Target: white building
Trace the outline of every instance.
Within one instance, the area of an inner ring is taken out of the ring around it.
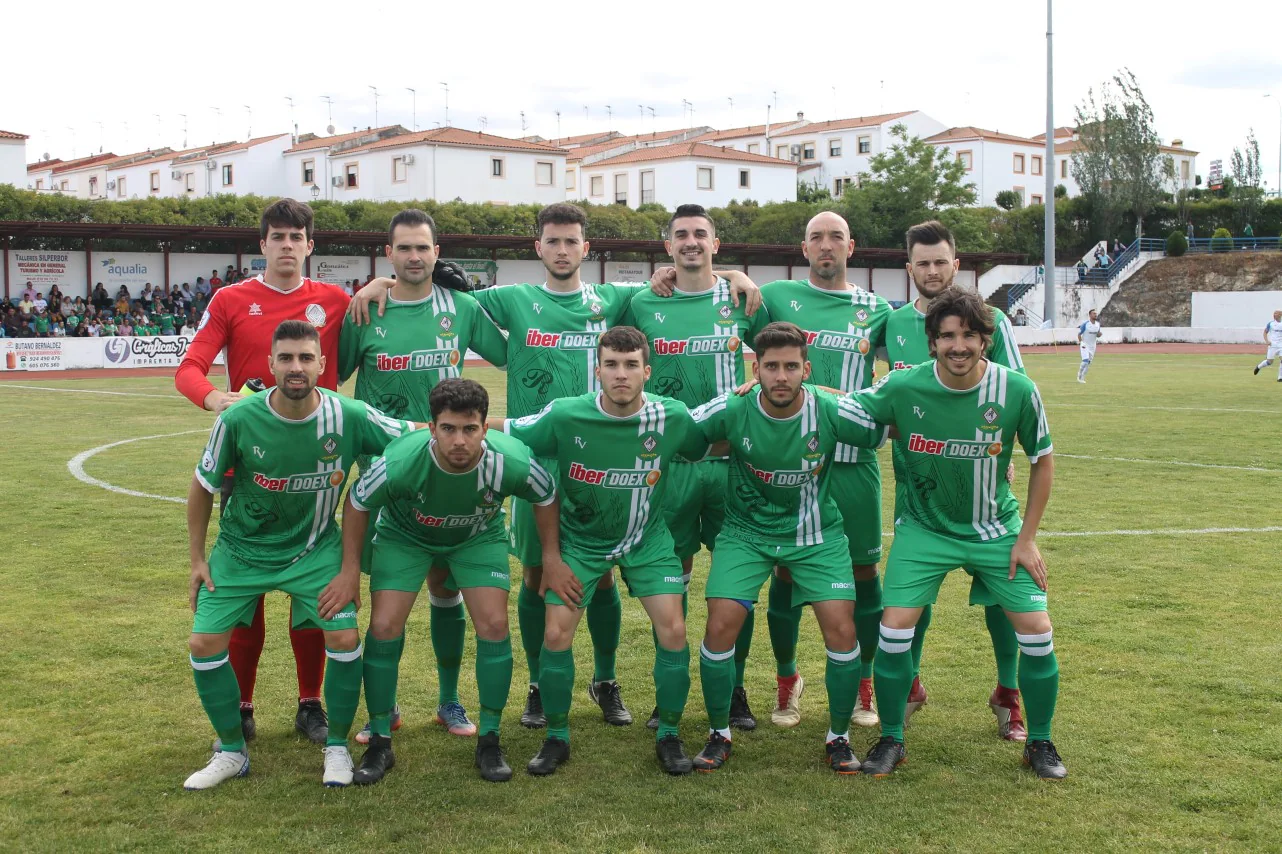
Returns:
[[[997,193],[1013,190],[1019,197],[1021,206],[1043,204],[1045,194],[1045,145],[1036,140],[970,126],[952,128],[926,138],[926,142],[948,150],[951,157],[962,162],[967,170],[962,182],[974,184],[977,206],[995,206]]]
[[[203,147],[176,152],[170,149],[160,149],[148,157],[138,160],[113,163],[107,168],[107,197],[113,199],[122,199],[160,197],[181,197],[195,194],[196,178],[204,179],[204,175],[196,176],[193,169],[191,180],[192,192],[188,194],[183,174],[175,171],[171,164],[180,157],[192,156],[204,152]]]
[[[696,203],[708,208],[724,206],[732,200],[753,200],[764,203],[796,200],[797,163],[698,142],[682,142],[664,146],[635,148],[624,153],[597,159],[587,158],[577,165],[579,186],[568,188],[563,198],[578,199],[600,204],[618,203],[634,208],[642,204],[657,203],[670,210],[681,204]]]
[[[27,174],[26,143],[28,136],[14,132],[0,130],[0,184],[9,184],[19,188],[25,187]]]
[[[331,155],[394,136],[408,134],[409,130],[399,125],[393,125],[322,137],[312,134],[301,135],[283,154],[282,161],[283,195],[302,201],[309,201],[321,198],[334,200],[338,182],[347,180],[337,172],[331,173]]]
[[[547,204],[564,200],[565,150],[554,145],[507,138],[448,126],[418,133],[403,134],[328,154],[331,198],[339,202],[360,199],[376,201],[451,200],[504,205],[528,203]]]
[[[1171,145],[1159,145],[1160,156],[1171,158],[1174,169],[1174,177],[1164,182],[1163,190],[1174,195],[1183,189],[1193,189],[1196,185],[1197,170],[1196,159],[1199,152],[1185,148],[1182,139],[1172,139]],[[1057,164],[1056,184],[1064,184],[1070,197],[1080,194],[1080,187],[1072,172],[1072,153],[1082,148],[1079,134],[1074,128],[1060,127],[1055,129],[1055,148]],[[1044,141],[1044,133],[1035,138]]]
[[[292,144],[291,134],[275,134],[246,140],[215,145],[175,159],[170,164],[170,179],[180,184],[176,195],[195,196],[211,196],[225,194],[245,195],[250,194],[272,197],[284,195],[286,190],[282,165],[282,155]],[[182,178],[173,178],[180,172]]]
[[[124,159],[112,153],[102,153],[97,155],[49,164],[37,164],[50,167],[46,170],[42,168],[36,170],[34,179],[36,191],[47,190],[75,196],[79,198],[101,199],[106,198],[106,173],[108,164]],[[33,178],[30,171],[28,177]]]

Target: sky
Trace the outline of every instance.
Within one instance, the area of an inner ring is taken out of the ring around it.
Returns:
[[[378,123],[430,129],[441,123],[508,136],[563,136],[612,129],[627,133],[694,126],[733,127],[773,121],[818,120],[917,109],[950,126],[970,125],[1029,137],[1045,130],[1046,6],[1036,0],[994,0],[976,4],[923,0],[914,3],[789,5],[709,0],[696,4],[577,4],[565,12],[554,6],[496,0],[486,5],[319,1],[289,5],[233,0],[193,7],[142,0],[124,6],[99,3],[52,17],[48,7],[21,0],[0,11],[4,69],[25,81],[0,91],[0,129],[28,134],[28,158],[84,156],[102,149],[118,154],[287,132],[322,133],[331,122],[340,133],[370,126]],[[1055,12],[1055,125],[1072,125],[1075,105],[1124,66],[1134,72],[1152,107],[1160,136],[1199,151],[1197,171],[1205,177],[1213,159],[1228,160],[1254,127],[1269,192],[1278,188],[1282,97],[1282,3],[1244,0],[1219,16],[1214,5],[1173,0],[1157,4],[1103,0],[1057,0]]]

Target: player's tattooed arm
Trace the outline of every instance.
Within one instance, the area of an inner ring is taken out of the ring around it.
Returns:
[[[201,482],[197,476],[193,474],[187,501],[187,521],[189,536],[189,547],[191,570],[189,582],[189,604],[194,614],[196,610],[199,590],[202,586],[211,592],[215,590],[205,552],[208,528],[213,506],[213,495]]]
[[[1054,473],[1054,457],[1048,452],[1030,465],[1030,477],[1023,525],[1012,550],[1008,577],[1013,580],[1018,566],[1024,567],[1042,591],[1047,590],[1047,568],[1036,543],[1036,535],[1051,493]]]
[[[583,590],[581,582],[564,562],[561,556],[559,536],[560,512],[560,498],[546,504],[532,506],[541,546],[543,563],[540,596],[551,590],[566,603],[577,608],[581,602]]]

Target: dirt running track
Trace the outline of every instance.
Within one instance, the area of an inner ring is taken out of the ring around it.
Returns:
[[[177,368],[139,368],[137,369],[91,369],[56,371],[8,371],[0,372],[0,381],[18,381],[22,382],[56,380],[82,380],[118,377],[129,378],[173,377]],[[217,387],[225,378],[225,370],[219,366],[213,369],[208,376]],[[466,360],[465,367],[485,367],[489,364],[482,360]]]
[[[1211,344],[1162,342],[1148,343],[1100,344],[1099,349],[1106,353],[1185,355],[1228,354],[1254,354],[1264,350],[1266,346],[1261,337],[1261,344]],[[1076,342],[1054,346],[1046,345],[1020,348],[1022,354],[1045,354],[1067,349],[1076,352]]]

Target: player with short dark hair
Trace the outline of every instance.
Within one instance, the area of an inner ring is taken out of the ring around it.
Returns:
[[[359,574],[342,570],[342,542],[334,518],[351,463],[358,454],[379,454],[393,439],[415,429],[412,423],[388,417],[367,405],[316,387],[327,366],[316,327],[304,321],[286,320],[274,330],[268,367],[275,387],[231,405],[218,415],[189,490],[187,514],[191,568],[189,595],[194,617],[189,645],[197,692],[221,743],[207,766],[186,779],[185,789],[205,789],[250,771],[240,709],[241,691],[227,654],[233,628],[250,624],[263,594],[276,589],[291,595],[293,624],[310,626],[323,633],[326,655],[332,662],[323,687],[332,718],[326,732],[323,782],[330,787],[350,784],[353,769],[346,741],[360,694],[361,654],[354,601],[359,593]],[[214,497],[228,471],[234,471],[235,498],[222,514],[218,539],[206,559],[205,547]]]

